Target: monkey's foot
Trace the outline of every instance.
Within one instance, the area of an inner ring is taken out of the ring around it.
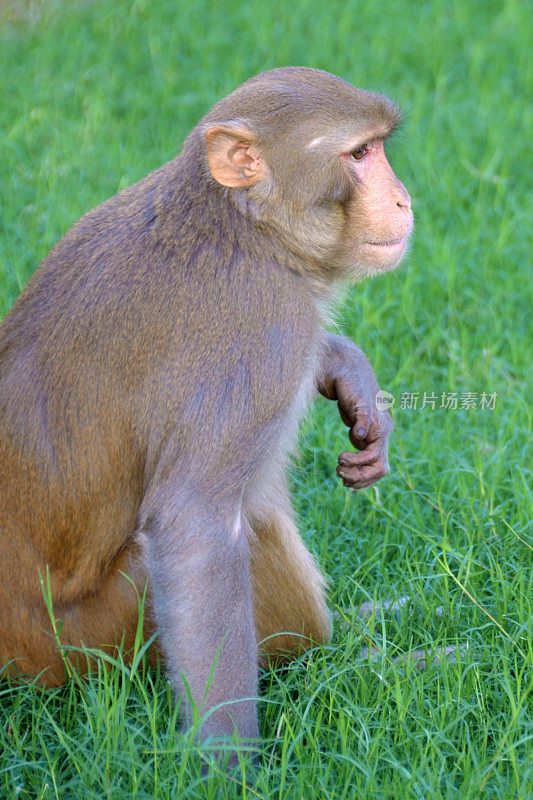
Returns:
[[[408,606],[409,615],[415,612],[411,604],[411,598],[407,596],[394,600],[389,599],[382,601],[370,601],[362,603],[357,609],[357,617],[361,619],[368,619],[374,616],[383,616],[386,612],[400,617],[403,607]],[[435,616],[442,617],[444,608],[441,605],[434,610]]]
[[[356,615],[358,619],[367,620],[373,617],[381,617],[387,614],[394,615],[398,620],[401,616],[403,608],[407,606],[409,615],[415,612],[410,596],[404,596],[396,600],[388,599],[381,601],[367,601],[355,606]],[[336,611],[333,615],[334,619],[339,622],[341,627],[346,627],[349,623],[340,611]],[[441,605],[434,610],[434,615],[438,617],[442,616],[444,612],[444,608]]]
[[[425,670],[429,665],[436,666],[444,661],[453,663],[457,661],[459,656],[464,658],[469,648],[467,642],[465,645],[457,646],[455,645],[449,646],[441,650],[435,649],[421,649],[401,654],[392,659],[393,664],[401,665],[409,664],[420,670]],[[372,646],[363,648],[360,652],[361,657],[370,659],[372,661],[378,661],[385,656],[376,647]]]

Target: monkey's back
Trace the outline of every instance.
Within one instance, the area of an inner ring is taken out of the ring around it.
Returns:
[[[194,460],[205,447],[213,470],[221,459],[227,464],[246,440],[248,464],[235,466],[243,472],[259,469],[264,450],[282,435],[279,423],[295,400],[303,384],[309,387],[317,328],[316,307],[301,296],[301,277],[279,265],[256,231],[249,247],[249,222],[235,219],[236,210],[204,213],[213,197],[188,194],[178,158],[83,216],[46,257],[0,328],[0,583],[8,592],[35,593],[27,578],[38,569],[50,568],[55,595],[67,601],[78,596],[80,571],[84,574],[84,587],[95,584],[136,528],[138,508],[148,485],[163,461]],[[164,446],[170,438],[178,444],[170,450]]]

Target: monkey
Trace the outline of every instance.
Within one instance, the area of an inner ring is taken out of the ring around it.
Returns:
[[[138,595],[148,588],[145,635],[158,631],[149,658],[163,658],[187,728],[199,712],[198,736],[219,741],[258,737],[258,664],[291,657],[330,638],[331,619],[326,603],[324,578],[297,530],[287,485],[287,466],[302,416],[316,392],[336,402],[356,451],[339,455],[336,473],[350,490],[370,486],[386,474],[391,418],[374,404],[378,385],[367,356],[345,336],[328,332],[328,322],[345,285],[395,269],[405,253],[413,225],[410,196],[389,165],[383,144],[401,121],[397,106],[384,96],[359,89],[325,71],[287,66],[255,75],[218,102],[192,130],[177,157],[81,217],[45,258],[0,326],[0,658],[4,674],[31,676],[46,687],[65,681],[63,661],[42,596],[45,575],[64,648],[132,648],[139,620]]]

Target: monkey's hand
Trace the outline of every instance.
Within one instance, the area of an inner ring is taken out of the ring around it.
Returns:
[[[346,337],[329,333],[321,355],[321,364],[317,378],[317,390],[326,398],[337,401],[341,418],[349,430],[350,441],[360,452],[344,452],[339,457],[336,471],[346,487],[356,489],[368,487],[388,474],[388,439],[393,427],[392,419],[387,411],[377,409],[376,398],[379,387],[372,368],[364,353]]]

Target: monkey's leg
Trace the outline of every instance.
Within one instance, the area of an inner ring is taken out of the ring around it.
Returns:
[[[62,602],[53,588],[54,578],[52,573],[52,611],[63,652],[69,663],[83,674],[88,668],[87,657],[73,648],[85,647],[97,649],[115,655],[117,646],[122,645],[126,660],[134,645],[139,622],[139,599],[143,594],[147,579],[146,569],[138,542],[133,539],[116,557],[108,567],[99,584],[90,591],[84,591],[82,576],[80,576],[79,597]],[[63,660],[54,635],[52,623],[41,592],[37,584],[39,574],[35,566],[35,591],[31,597],[27,595],[21,603],[5,603],[0,620],[0,666],[9,661],[8,672],[13,675],[38,676],[38,683],[47,686],[61,685],[65,679]],[[149,596],[144,608],[144,639],[149,638],[154,629]],[[150,662],[155,663],[158,647],[152,643],[150,650]],[[135,582],[134,587],[125,575]]]
[[[261,509],[249,514],[251,529],[249,533],[255,621],[260,651],[260,663],[286,661],[314,644],[327,643],[331,634],[331,618],[324,597],[325,581],[318,569],[312,556],[305,546],[294,522],[292,508],[286,487],[282,486],[272,496],[270,502],[263,503]]]
[[[201,495],[183,488],[158,495],[157,503],[148,501],[147,522],[148,564],[156,621],[171,683],[181,696],[186,726],[195,722],[195,710],[204,718],[200,736],[231,737],[235,733],[244,737],[259,736],[256,710],[257,688],[257,645],[255,635],[247,537],[241,527],[239,502],[220,499],[212,500],[206,489]]]

